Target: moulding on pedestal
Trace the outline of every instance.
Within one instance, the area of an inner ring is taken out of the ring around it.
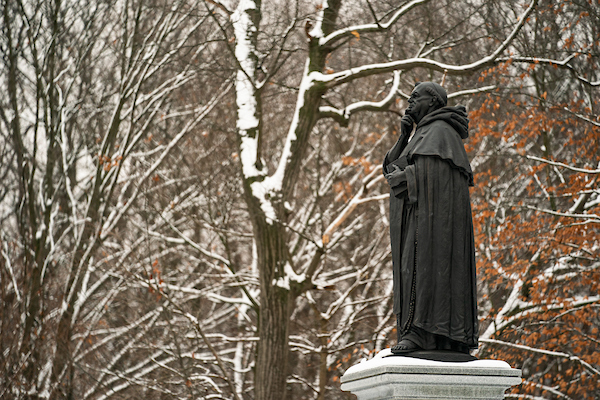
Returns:
[[[521,370],[511,368],[506,362],[497,360],[480,360],[465,362],[444,362],[397,356],[389,357],[391,351],[387,349],[382,351],[369,361],[365,360],[347,370],[341,379],[341,390],[353,392],[359,400],[446,399],[476,399],[480,400],[497,399],[503,399],[505,390],[513,386],[521,383]]]

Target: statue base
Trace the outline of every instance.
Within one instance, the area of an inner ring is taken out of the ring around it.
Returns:
[[[379,353],[371,360],[361,362],[349,368],[341,378],[342,390],[349,391],[357,396],[358,400],[395,400],[410,399],[414,400],[437,399],[476,399],[480,400],[503,399],[505,391],[512,386],[521,383],[521,370],[511,368],[506,362],[497,360],[481,360],[457,362],[447,362],[392,355],[390,349],[385,349]]]
[[[445,350],[418,350],[402,354],[397,354],[393,353],[382,357],[394,357],[401,356],[434,361],[453,362],[466,362],[479,360],[477,358],[469,354]]]

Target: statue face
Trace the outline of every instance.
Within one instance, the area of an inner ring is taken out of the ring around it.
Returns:
[[[435,105],[435,101],[433,97],[428,93],[422,85],[417,85],[413,91],[408,101],[409,105],[406,109],[405,113],[411,116],[417,123],[426,115],[432,111]]]

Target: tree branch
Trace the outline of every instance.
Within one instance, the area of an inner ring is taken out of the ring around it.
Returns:
[[[590,118],[587,117],[578,113],[576,113],[570,110],[566,107],[564,107],[563,110],[584,121],[592,124],[598,127],[600,127],[600,123],[590,119]]]
[[[320,39],[319,44],[321,46],[329,46],[342,39],[354,35],[354,32],[358,33],[379,32],[389,29],[394,24],[398,21],[399,18],[417,6],[427,3],[430,0],[414,0],[398,9],[394,15],[385,23],[379,23],[350,26],[333,32],[325,37]]]
[[[212,4],[218,8],[222,11],[229,16],[233,15],[232,14],[232,10],[231,12],[225,5],[218,1],[214,0],[204,0],[208,3]]]
[[[551,66],[560,68],[568,70],[572,72],[576,79],[585,84],[592,87],[596,87],[600,86],[600,80],[594,82],[587,79],[578,74],[574,67],[568,64],[571,60],[578,55],[575,53],[561,61],[543,58],[533,57],[518,57],[502,58],[497,61],[507,61],[531,64],[546,64]]]
[[[600,223],[600,215],[592,214],[583,214],[567,213],[544,209],[532,206],[526,206],[527,209],[544,213],[556,216],[573,218],[584,219],[589,220],[589,222],[593,222]]]
[[[455,92],[447,95],[448,99],[460,97],[468,95],[482,93],[491,91],[497,88],[497,86],[493,85],[489,86],[487,86],[479,88],[472,89]]]
[[[383,63],[365,65],[328,75],[321,74],[320,78],[315,77],[315,80],[321,82],[326,88],[330,88],[353,81],[360,78],[388,72],[401,70],[405,71],[417,68],[424,68],[441,72],[446,72],[452,75],[466,75],[499,62],[498,57],[509,45],[523,26],[537,4],[537,0],[533,0],[529,7],[520,18],[510,35],[501,44],[492,54],[472,63],[463,65],[450,65],[438,61],[420,57]]]
[[[385,98],[378,102],[361,101],[350,105],[341,110],[328,106],[321,106],[319,109],[319,118],[332,118],[342,126],[347,127],[353,113],[364,111],[387,111],[396,97],[399,88],[400,78],[400,71],[394,71],[394,78],[392,86],[389,93]]]
[[[557,352],[548,350],[538,349],[528,346],[511,343],[498,340],[494,339],[481,339],[480,337],[479,341],[484,343],[495,344],[501,345],[528,351],[535,353],[556,357],[563,358],[567,359],[571,361],[575,361],[579,363],[592,373],[596,375],[600,375],[600,371],[595,368],[587,362],[576,356],[561,352]]]
[[[526,158],[535,161],[546,163],[555,166],[559,166],[570,170],[575,172],[579,172],[589,174],[600,174],[600,169],[596,169],[592,170],[588,169],[573,167],[567,164],[562,163],[541,158],[534,156],[527,155]]]

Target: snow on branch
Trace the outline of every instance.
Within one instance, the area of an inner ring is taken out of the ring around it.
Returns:
[[[379,168],[375,168],[368,176],[363,179],[363,184],[347,205],[329,225],[325,230],[322,236],[322,241],[323,245],[327,245],[330,241],[332,235],[335,231],[347,218],[354,210],[357,205],[371,201],[389,199],[389,194],[371,197],[367,198],[363,198],[363,194],[370,181],[374,179],[381,179]]]
[[[589,174],[600,174],[600,168],[596,169],[588,169],[573,167],[567,164],[559,162],[553,161],[538,157],[529,155],[525,158],[535,161],[546,163],[551,165],[565,168],[575,172],[579,172]]]
[[[537,4],[537,0],[533,0],[527,9],[520,18],[510,35],[500,44],[492,54],[472,63],[463,65],[451,65],[425,58],[418,57],[407,59],[366,65],[327,75],[321,75],[320,81],[328,88],[334,87],[343,84],[348,83],[359,78],[399,70],[408,70],[416,68],[424,68],[455,75],[465,75],[499,62],[498,58],[509,45],[516,36],[525,23]]]
[[[589,118],[584,115],[577,113],[574,112],[566,107],[564,107],[563,110],[569,113],[582,120],[592,124],[598,127],[600,127],[600,122],[595,121]]]
[[[448,99],[456,98],[469,95],[483,93],[491,91],[497,89],[497,85],[491,85],[478,88],[470,89],[449,93],[447,96]],[[397,94],[406,100],[410,99],[410,94],[405,93],[399,90],[398,90]]]
[[[373,201],[387,200],[389,197],[389,193],[385,193],[387,194],[378,195],[360,199],[355,203],[359,204],[362,204]]]
[[[498,61],[507,61],[523,63],[534,64],[546,64],[555,67],[566,69],[572,72],[576,79],[585,84],[589,86],[595,87],[600,86],[600,81],[591,81],[578,74],[574,67],[568,63],[579,54],[575,53],[561,61],[546,58],[532,57],[512,57],[504,59]]]
[[[485,343],[494,344],[516,348],[523,350],[529,351],[534,353],[546,355],[554,357],[563,358],[580,363],[584,367],[593,374],[600,376],[600,371],[587,362],[583,360],[579,357],[571,355],[566,353],[547,350],[534,348],[529,346],[511,343],[494,339],[481,339],[480,337],[479,341]]]
[[[495,318],[488,327],[484,333],[480,336],[479,340],[481,341],[489,338],[495,333],[503,328],[507,324],[506,317],[510,312],[516,309],[520,308],[521,302],[519,298],[520,291],[523,284],[523,281],[519,279],[514,285],[511,292],[502,308],[498,313]]]
[[[239,66],[235,83],[237,114],[236,126],[240,140],[240,158],[244,179],[250,183],[251,193],[257,199],[264,214],[266,222],[271,224],[278,219],[271,200],[272,194],[278,192],[281,186],[280,178],[267,177],[268,173],[260,156],[260,119],[257,96],[256,78],[255,74],[257,65],[256,35],[258,28],[251,15],[260,8],[254,0],[241,0],[231,18],[234,29],[236,43],[234,53]],[[285,158],[286,150],[290,151],[287,142],[281,159]]]
[[[550,310],[561,310],[570,307],[579,307],[599,302],[600,296],[595,296],[586,298],[572,299],[570,303],[560,302],[541,304],[535,304],[524,302],[519,299],[521,288],[523,284],[522,280],[518,280],[514,286],[508,299],[502,309],[486,330],[480,337],[480,341],[489,339],[496,333],[511,325],[516,321],[527,317],[533,314]]]
[[[360,101],[348,106],[342,110],[328,106],[321,106],[319,109],[319,118],[323,118],[328,117],[332,118],[342,126],[347,128],[351,115],[356,112],[363,111],[383,111],[387,110],[394,100],[398,92],[400,81],[400,71],[394,71],[394,79],[389,93],[385,98],[378,102]]]
[[[560,212],[552,210],[539,208],[534,206],[526,206],[527,209],[556,216],[573,218],[582,219],[588,220],[588,222],[593,222],[600,223],[600,215],[594,214],[580,214],[565,212]]]
[[[231,269],[231,264],[229,260],[213,252],[207,250],[203,248],[192,240],[182,232],[169,221],[166,221],[171,229],[186,243],[199,252],[209,258],[216,260],[220,262],[224,265]]]
[[[364,24],[347,27],[333,32],[325,37],[321,37],[319,41],[319,46],[324,46],[331,45],[339,40],[352,35],[370,32],[380,32],[388,29],[397,22],[399,18],[417,6],[427,3],[430,0],[414,0],[398,9],[386,23],[381,23],[378,21],[372,24]],[[315,37],[318,32],[313,30],[311,32],[311,36]],[[319,21],[316,26],[320,26]]]
[[[73,335],[73,340],[78,339],[85,339],[91,337],[97,337],[103,334],[106,334],[105,338],[99,339],[91,346],[78,354],[74,358],[75,362],[79,362],[86,356],[101,347],[108,344],[113,343],[121,337],[139,327],[141,324],[153,319],[163,311],[162,307],[158,307],[157,309],[152,310],[136,320],[127,325],[116,328],[91,330],[91,329],[82,334]]]
[[[297,139],[297,134],[296,130],[300,123],[300,113],[305,105],[305,97],[309,91],[318,80],[322,74],[318,72],[314,72],[308,73],[309,62],[307,62],[305,68],[302,81],[300,85],[296,107],[294,114],[283,148],[278,165],[275,171],[272,175],[266,177],[262,180],[254,180],[251,184],[252,193],[259,201],[266,218],[266,222],[271,224],[278,219],[274,208],[271,199],[281,193],[286,169],[290,162],[293,154],[292,148],[293,144]],[[244,166],[244,175],[246,179],[252,178],[249,166],[246,173],[246,165],[249,165],[253,160],[245,157],[243,153],[241,159]],[[265,176],[265,172],[261,171],[261,176]],[[255,139],[256,147],[259,140]]]
[[[141,327],[138,333],[130,339],[127,342],[119,351],[112,355],[111,359],[107,361],[107,365],[95,382],[87,391],[84,395],[84,398],[89,396],[101,388],[105,376],[109,374],[113,371],[113,367],[119,362],[120,362],[130,349],[134,348],[155,323],[160,315],[158,309],[151,317],[147,324]]]
[[[569,400],[573,400],[572,398],[559,391],[552,387],[527,379],[526,378],[525,383],[529,384],[548,392],[553,394],[561,398]],[[529,398],[534,399],[545,400],[545,397],[536,397],[531,396],[527,397],[519,397],[522,398]],[[522,396],[524,395],[519,395]]]
[[[197,116],[189,121],[181,130],[168,144],[154,163],[147,169],[130,196],[128,201],[116,210],[107,219],[102,229],[101,239],[104,240],[124,215],[135,202],[134,201],[142,187],[142,183],[149,179],[170,153],[182,139],[188,135],[193,129],[199,123],[208,115],[219,102],[224,95],[231,89],[232,83],[228,80],[221,87],[217,93],[206,105],[200,108]]]
[[[15,295],[19,303],[22,301],[22,300],[17,283],[8,252],[9,252],[8,247],[8,241],[6,241],[2,237],[2,248],[0,249],[0,253],[5,260],[4,264],[11,278],[11,281]]]
[[[284,266],[284,275],[281,277],[272,281],[273,286],[277,286],[290,291],[292,285],[301,286],[299,287],[305,286],[305,283],[310,283],[305,273],[297,274],[296,273],[290,263],[286,262]]]
[[[188,319],[193,326],[195,331],[200,335],[203,341],[210,351],[215,359],[216,363],[222,374],[222,376],[228,385],[232,393],[233,397],[237,400],[241,400],[236,391],[234,385],[227,372],[227,369],[220,356],[206,335],[203,328],[198,319],[188,312],[183,311],[173,303],[171,302],[175,309],[174,311],[180,314]]]
[[[474,94],[482,93],[486,92],[491,91],[497,88],[497,86],[493,85],[489,85],[491,86],[486,86],[479,88],[472,89],[460,91],[455,92],[448,94],[447,98],[449,99]]]
[[[347,300],[354,291],[363,281],[362,278],[366,275],[368,268],[368,264],[351,275],[354,279],[354,280],[343,293],[341,293],[340,297],[331,303],[330,303],[326,312],[325,313],[321,313],[321,317],[326,320],[330,320],[337,312],[337,311],[347,303]]]
[[[225,303],[237,305],[244,305],[250,307],[254,307],[255,305],[249,299],[245,297],[237,298],[233,298],[224,296],[214,293],[208,293],[206,296],[209,300],[218,303]]]

